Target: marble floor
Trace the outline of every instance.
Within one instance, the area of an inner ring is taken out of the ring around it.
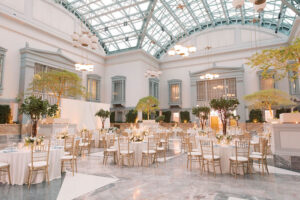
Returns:
[[[100,149],[93,149],[93,153],[88,156],[80,157],[78,165],[78,173],[73,177],[71,173],[64,173],[61,179],[57,179],[48,184],[44,183],[33,185],[29,191],[26,185],[22,186],[12,186],[0,184],[0,200],[34,199],[57,200],[67,200],[71,199],[82,200],[94,200],[98,199],[117,200],[194,200],[204,199],[219,200],[262,200],[266,199],[291,200],[300,200],[300,173],[269,166],[270,175],[262,176],[258,173],[244,176],[240,176],[236,179],[230,175],[218,175],[215,177],[211,174],[200,174],[199,169],[195,167],[192,171],[186,169],[186,155],[181,153],[175,149],[169,151],[167,157],[168,158],[166,163],[161,162],[158,166],[132,168],[124,167],[117,167],[111,163],[105,166],[102,165],[102,153]]]

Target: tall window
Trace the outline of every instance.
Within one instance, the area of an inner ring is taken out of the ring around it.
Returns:
[[[89,74],[91,75],[87,75],[87,84],[88,100],[91,101],[95,101],[100,102],[100,89],[101,77],[97,75],[93,75]]]
[[[125,103],[125,91],[126,77],[120,76],[114,76],[116,77],[112,77],[112,104],[121,104]]]
[[[0,47],[0,96],[2,93],[3,87],[4,71],[4,61],[6,50],[6,49]]]
[[[152,96],[158,99],[159,97],[159,81],[158,79],[150,78],[149,81],[149,96]]]
[[[182,102],[182,98],[181,100],[182,94],[181,87],[182,81],[180,80],[170,80],[169,82],[168,80],[169,88],[169,105],[180,105]]]
[[[199,81],[197,83],[197,101],[209,101],[213,99],[224,98],[230,99],[233,98],[237,98],[236,89],[236,79],[234,78],[229,78],[227,79],[219,79],[215,80]]]
[[[292,72],[291,70],[288,74],[289,81],[290,95],[294,95],[298,96],[300,95],[299,82],[298,76],[299,76],[297,72]]]
[[[267,78],[263,78],[260,74],[260,89],[263,90],[271,89],[275,88],[275,81],[273,77]]]

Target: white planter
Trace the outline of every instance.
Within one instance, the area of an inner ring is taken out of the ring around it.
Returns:
[[[280,115],[280,123],[300,123],[300,113],[283,113],[281,114]]]

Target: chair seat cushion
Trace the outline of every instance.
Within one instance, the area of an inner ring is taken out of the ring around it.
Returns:
[[[260,152],[253,152],[250,154],[255,155],[262,155],[262,153]]]
[[[104,151],[111,152],[116,152],[118,150],[114,148],[109,148]]]
[[[243,162],[247,162],[248,160],[248,158],[247,157],[239,156],[237,157],[237,161]],[[236,156],[233,156],[229,158],[230,160],[235,161],[236,161]]]
[[[47,162],[45,161],[35,161],[37,162],[33,162],[33,167],[35,168],[46,167],[47,166]],[[31,167],[32,167],[32,163],[29,163],[28,166]]]
[[[199,152],[199,149],[192,149],[192,152]]]
[[[121,149],[120,154],[128,154],[128,150],[122,150]],[[129,154],[131,154],[135,151],[130,150],[129,149]]]
[[[149,154],[153,154],[157,152],[154,150],[149,150]],[[148,151],[146,150],[145,151],[141,151],[143,152],[141,153],[148,154]]]
[[[70,152],[64,152],[64,155],[70,155]]]
[[[84,147],[88,146],[88,143],[80,143],[79,146],[81,147],[85,146]]]
[[[202,155],[201,152],[197,151],[193,151],[189,153],[190,155],[195,156],[201,156]]]
[[[9,166],[9,164],[8,163],[0,162],[0,168]]]
[[[166,142],[165,139],[161,139],[160,142]]]
[[[61,156],[61,160],[69,160],[73,159],[73,157],[72,155],[66,155],[62,157]],[[74,156],[75,159],[77,157],[75,156]]]
[[[159,151],[163,151],[164,149],[164,147],[157,147],[158,152]]]
[[[204,155],[203,158],[208,160],[212,160],[212,158],[213,160],[212,155]],[[220,159],[220,156],[216,155],[214,155],[214,160]]]
[[[249,157],[252,159],[262,159],[262,155],[256,154],[251,154]]]

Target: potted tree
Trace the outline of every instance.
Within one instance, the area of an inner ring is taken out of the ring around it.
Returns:
[[[145,112],[146,114],[147,112],[147,118],[149,121],[150,117],[150,114],[159,109],[158,104],[159,106],[159,102],[158,99],[152,96],[148,96],[146,97],[145,97],[139,100],[139,101],[136,107],[136,110]]]
[[[109,118],[110,114],[110,112],[103,109],[101,109],[94,115],[100,117],[102,125],[102,129],[104,129],[104,125],[107,118]]]
[[[23,103],[21,105],[19,111],[20,114],[25,114],[30,116],[32,124],[32,130],[31,135],[32,137],[36,137],[37,133],[37,129],[38,121],[42,118],[47,117],[51,117],[55,115],[58,109],[57,105],[56,104],[52,105],[51,106],[47,100],[42,100],[41,97],[30,96],[26,98],[25,98]]]
[[[290,100],[291,96],[284,92],[280,90],[276,89],[269,89],[267,90],[261,90],[252,94],[248,95],[247,94],[244,98],[248,103],[251,108],[258,109],[262,109],[269,110],[269,113],[272,118],[273,116],[272,106],[292,106],[296,104],[294,102]]]
[[[35,75],[32,82],[31,82],[29,90],[33,92],[46,93],[52,96],[56,99],[56,104],[58,108],[58,110],[56,114],[56,117],[60,117],[60,108],[61,98],[67,96],[77,97],[80,96],[86,96],[85,88],[82,85],[82,81],[80,77],[76,74],[75,73],[64,70],[65,71],[57,71],[53,70],[53,71],[39,73]]]
[[[202,130],[204,130],[204,127],[209,116],[210,112],[210,108],[208,107],[194,107],[192,110],[192,114],[198,117],[199,119],[199,120]]]
[[[226,135],[227,131],[227,122],[228,118],[232,115],[232,112],[236,109],[239,104],[239,101],[236,99],[227,99],[221,98],[219,99],[212,99],[210,103],[211,108],[217,111],[219,114],[220,119],[222,123],[223,133],[223,135]]]

